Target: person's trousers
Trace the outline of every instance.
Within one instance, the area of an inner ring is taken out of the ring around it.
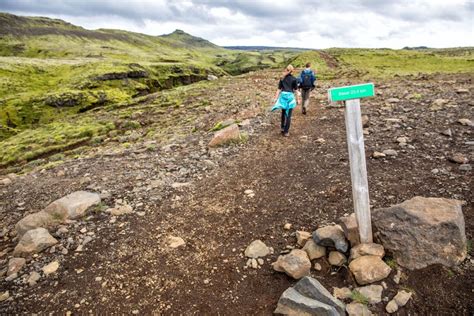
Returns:
[[[289,109],[288,111],[288,115],[286,114],[286,110],[282,110],[281,119],[281,128],[283,133],[288,133],[289,131],[290,126],[291,122],[291,117],[293,109]]]
[[[309,104],[309,100],[311,91],[311,89],[301,89],[302,101],[302,108],[304,112],[307,108]]]

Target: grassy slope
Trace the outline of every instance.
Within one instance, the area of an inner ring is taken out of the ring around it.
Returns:
[[[89,31],[62,21],[43,18],[26,18],[0,13],[0,148],[0,167],[25,162],[78,146],[100,142],[105,136],[127,133],[140,126],[129,112],[120,109],[132,107],[142,95],[202,80],[210,73],[215,75],[236,74],[271,67],[281,67],[290,62],[297,67],[301,67],[310,60],[317,70],[319,79],[329,79],[342,76],[383,77],[397,75],[438,72],[474,72],[473,49],[417,50],[332,49],[321,51],[270,50],[260,51],[239,51],[223,49],[203,39],[197,38],[178,30],[171,34],[157,37],[117,30],[105,30]],[[206,83],[196,85],[190,89],[177,89],[178,93],[186,94],[213,84]],[[173,101],[164,100],[162,106],[175,106],[180,98],[173,92]]]

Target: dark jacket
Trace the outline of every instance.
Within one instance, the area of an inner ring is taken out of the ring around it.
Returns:
[[[298,87],[298,83],[296,78],[290,74],[287,74],[284,78],[279,81],[278,89],[279,89],[286,92],[294,92]]]
[[[315,84],[314,83],[316,79],[314,72],[310,69],[306,68],[301,73],[298,79],[299,83],[301,88],[306,89],[311,89],[315,88]],[[302,86],[304,79],[305,75],[309,75],[310,79],[311,87],[304,87]]]

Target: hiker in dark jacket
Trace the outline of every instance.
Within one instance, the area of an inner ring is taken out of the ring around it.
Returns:
[[[288,137],[289,135],[289,130],[291,122],[291,117],[293,109],[299,101],[296,95],[296,92],[298,88],[298,83],[296,78],[292,74],[295,68],[291,65],[288,65],[283,72],[283,76],[280,80],[278,85],[278,89],[275,96],[275,104],[272,109],[272,111],[279,109],[283,110],[282,111],[281,118],[281,132],[283,136]]]
[[[311,69],[311,63],[307,62],[306,67],[301,73],[298,79],[299,83],[299,86],[301,90],[302,98],[302,112],[305,116],[306,114],[307,108],[309,104],[310,95],[311,91],[315,88],[315,85],[316,77],[314,73]]]

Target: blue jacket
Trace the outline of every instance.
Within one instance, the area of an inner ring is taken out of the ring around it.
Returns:
[[[308,74],[310,75],[312,88],[316,87],[315,86],[314,82],[316,81],[316,77],[314,73],[311,69],[304,69],[301,73],[299,77],[298,78],[299,84],[301,88],[302,82],[303,84],[303,79],[304,75]]]

